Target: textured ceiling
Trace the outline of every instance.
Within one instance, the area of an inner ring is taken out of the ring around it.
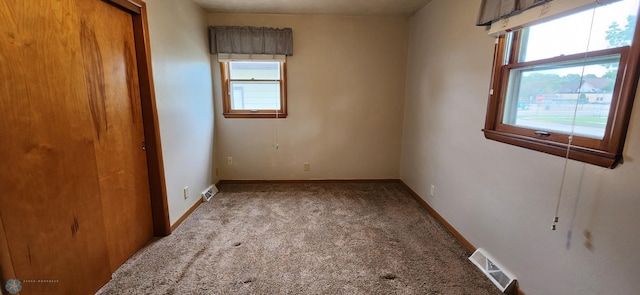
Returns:
[[[432,0],[193,0],[206,10],[210,12],[231,12],[254,13],[285,14],[314,14],[337,15],[367,15],[386,16],[411,15]]]

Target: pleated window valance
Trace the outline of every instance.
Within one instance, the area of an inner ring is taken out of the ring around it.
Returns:
[[[526,9],[519,12],[492,22],[487,25],[491,27],[488,32],[490,36],[498,36],[513,31],[528,27],[566,15],[595,7],[610,4],[621,0],[548,0],[537,3],[545,5],[533,5]],[[481,7],[481,14],[484,7]],[[483,3],[491,0],[485,0]]]
[[[229,26],[215,26],[210,28],[210,44],[211,54],[225,53],[226,54],[251,54],[274,55],[280,55],[293,56],[293,34],[291,28],[285,28],[251,27]]]
[[[552,1],[550,0],[483,0],[480,9],[476,25],[483,26],[491,25],[495,21],[515,15],[539,5]]]

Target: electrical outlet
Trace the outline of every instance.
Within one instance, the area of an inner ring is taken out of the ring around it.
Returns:
[[[310,169],[310,163],[308,162],[304,162],[303,167],[304,171],[309,171]]]
[[[227,157],[227,164],[231,166],[232,164],[233,166],[233,158],[231,157]]]
[[[435,191],[436,189],[434,185],[431,185],[430,188],[430,193],[431,197],[434,197],[435,195]]]
[[[183,190],[184,199],[188,199],[189,195],[188,188],[188,186],[185,186]]]

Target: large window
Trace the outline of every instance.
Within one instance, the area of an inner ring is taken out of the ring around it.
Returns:
[[[639,0],[624,0],[578,12],[500,36],[496,45],[492,86],[484,132],[487,138],[564,157],[570,146],[569,158],[606,167],[614,167],[621,159],[623,146],[638,79],[639,42],[634,37],[637,25],[638,5]]]
[[[286,107],[286,71],[284,62],[262,61],[230,61],[221,63],[221,69],[223,88],[223,100],[224,116],[228,118],[286,118],[287,114]]]

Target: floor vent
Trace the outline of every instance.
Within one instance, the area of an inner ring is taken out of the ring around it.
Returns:
[[[217,187],[214,185],[212,185],[204,191],[203,190],[202,195],[203,201],[207,202],[211,200],[213,197],[218,191]]]
[[[480,248],[475,251],[468,259],[484,272],[483,273],[504,293],[510,293],[515,285],[516,280],[514,276],[506,270],[500,265],[492,258],[488,255],[484,249]]]

